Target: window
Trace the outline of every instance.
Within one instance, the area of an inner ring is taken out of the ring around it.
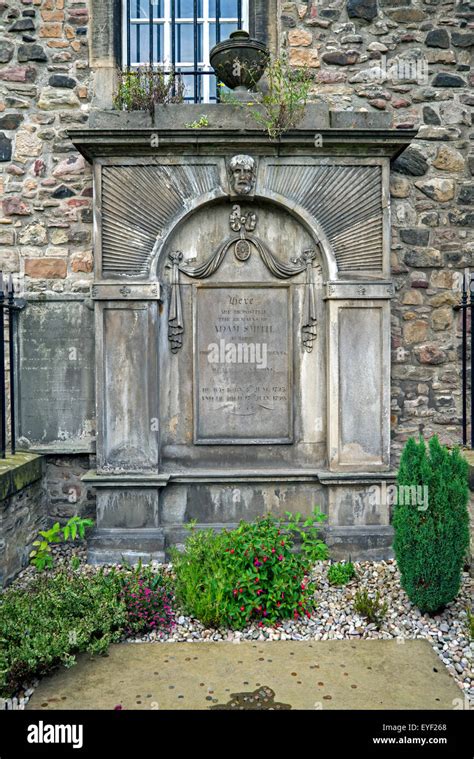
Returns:
[[[123,0],[123,65],[130,69],[146,64],[161,64],[165,70],[174,70],[181,73],[185,87],[185,100],[192,102],[214,102],[218,99],[217,82],[209,63],[209,52],[216,43],[227,38],[232,31],[240,28],[249,29],[249,0]]]

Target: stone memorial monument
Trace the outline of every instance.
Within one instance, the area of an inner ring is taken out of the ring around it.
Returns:
[[[331,128],[329,123],[320,131],[323,147],[315,148],[314,130],[304,124],[273,143],[257,129],[235,129],[226,118],[227,106],[210,107],[211,126],[192,135],[178,120],[188,118],[189,106],[173,107],[173,129],[168,127],[169,111],[157,109],[155,128],[128,120],[126,129],[105,128],[98,113],[90,128],[71,132],[75,145],[95,167],[95,280],[92,290],[95,313],[97,467],[84,478],[97,491],[97,527],[88,547],[90,561],[163,559],[168,545],[184,542],[185,524],[194,519],[199,527],[221,528],[269,512],[310,514],[317,506],[327,514],[326,535],[334,556],[379,558],[390,554],[389,506],[376,495],[393,476],[389,459],[390,303],[394,291],[389,269],[389,160],[407,145],[414,132],[379,128]]]

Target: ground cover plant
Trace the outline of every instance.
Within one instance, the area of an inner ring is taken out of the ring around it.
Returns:
[[[336,585],[344,585],[351,581],[356,575],[354,565],[350,562],[343,562],[331,564],[328,570],[328,579],[331,584]]]
[[[169,631],[173,624],[171,580],[163,572],[153,572],[150,567],[139,567],[135,569],[103,569],[94,574],[88,575],[68,569],[38,573],[26,588],[11,587],[0,595],[0,697],[9,697],[33,678],[43,676],[59,665],[73,666],[79,653],[105,654],[110,644],[137,633]]]

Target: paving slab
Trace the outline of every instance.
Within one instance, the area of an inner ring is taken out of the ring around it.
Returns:
[[[142,643],[113,645],[108,656],[93,659],[81,654],[75,667],[61,670],[42,680],[26,708],[39,710],[62,709],[187,709],[197,710],[218,709],[452,709],[454,700],[462,697],[462,693],[426,640],[409,640],[402,643],[395,640],[290,641],[225,643]]]

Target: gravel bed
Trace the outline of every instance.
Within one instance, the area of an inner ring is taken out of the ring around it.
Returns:
[[[247,640],[317,640],[340,639],[396,639],[402,644],[406,639],[427,639],[437,654],[466,696],[474,701],[473,662],[474,643],[468,639],[466,610],[472,606],[472,579],[468,573],[463,573],[462,588],[456,600],[445,608],[441,614],[433,616],[421,613],[409,600],[400,586],[399,573],[395,561],[355,562],[356,578],[343,587],[332,586],[327,579],[328,561],[317,563],[312,573],[317,585],[317,608],[311,617],[283,622],[280,626],[262,628],[252,625],[241,631],[222,629],[208,629],[198,621],[182,614],[176,616],[176,624],[170,632],[159,636],[155,632],[136,638],[129,638],[127,642],[209,642],[228,641],[236,643]],[[379,630],[355,613],[353,606],[354,596],[359,589],[366,589],[371,597],[378,591],[381,599],[389,604],[387,614]],[[55,551],[55,568],[68,566],[71,553],[70,546],[56,546]],[[13,583],[13,587],[27,589],[35,573],[34,567],[27,567]],[[73,551],[83,561],[77,571],[90,575],[96,573],[99,568],[85,564],[85,548],[76,546]],[[18,695],[18,705],[7,704],[5,708],[23,708],[37,684],[33,683]],[[155,570],[172,571],[171,565],[154,565]],[[111,566],[106,566],[105,571],[110,571]]]

